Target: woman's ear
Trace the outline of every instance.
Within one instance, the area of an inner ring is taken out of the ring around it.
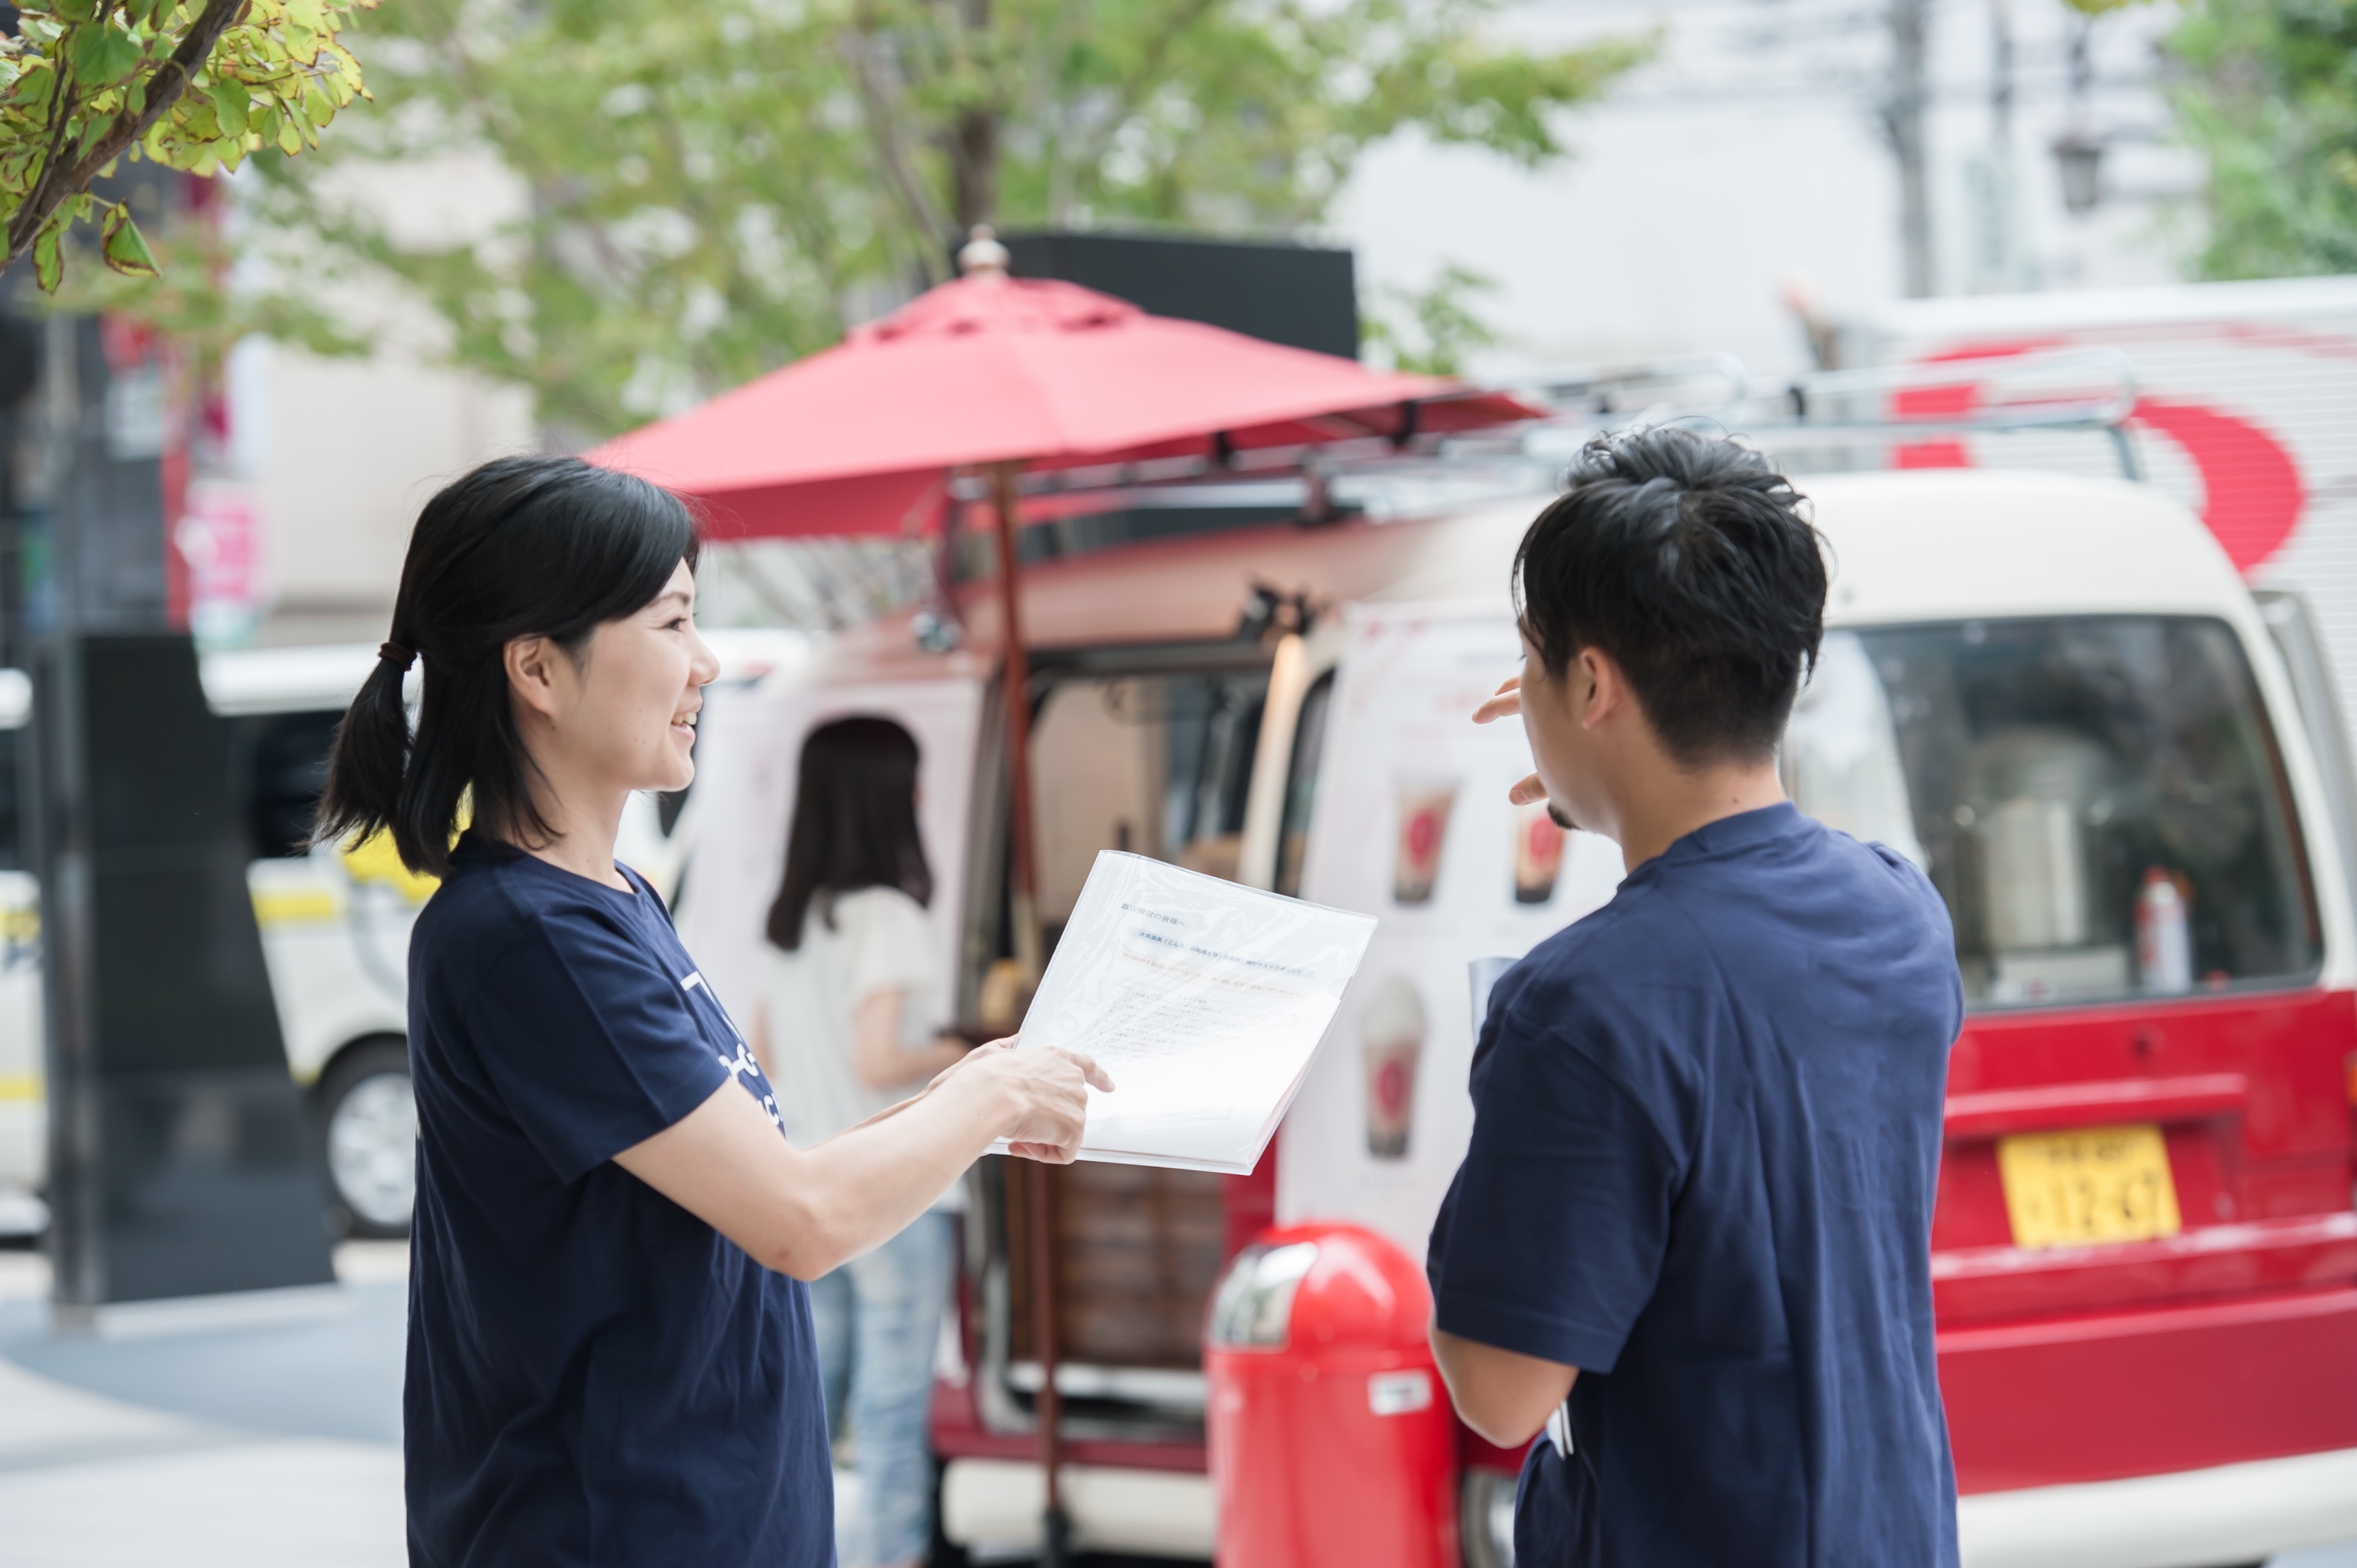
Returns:
[[[545,717],[554,718],[557,712],[559,673],[554,666],[562,650],[545,635],[533,634],[510,639],[502,650],[502,661],[511,693],[529,708]]]

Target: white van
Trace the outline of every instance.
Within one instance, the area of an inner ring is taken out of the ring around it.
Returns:
[[[1972,1013],[1953,1056],[1932,1248],[1941,1372],[1958,1467],[1965,1560],[1974,1565],[2227,1563],[2357,1531],[2357,1136],[2342,1075],[2357,1058],[2357,913],[2352,904],[2348,761],[2322,666],[2296,600],[2257,601],[2193,513],[2146,485],[2018,473],[1841,474],[1801,479],[1836,561],[1824,661],[1788,735],[1784,759],[1802,808],[1919,858],[1951,904]],[[1125,848],[1379,917],[1378,935],[1269,1156],[1249,1178],[1086,1164],[1053,1172],[1065,1504],[1086,1549],[1201,1558],[1212,1553],[1199,1340],[1206,1295],[1226,1258],[1271,1221],[1357,1220],[1415,1255],[1470,1128],[1469,961],[1518,953],[1611,896],[1618,850],[1592,838],[1537,844],[1503,797],[1527,766],[1518,725],[1471,726],[1466,715],[1519,661],[1506,582],[1513,546],[1544,495],[1426,521],[1237,529],[1040,563],[1024,580],[1040,912],[1052,940],[1098,850]],[[754,995],[764,915],[777,886],[802,736],[847,712],[896,717],[920,743],[920,824],[937,883],[930,911],[942,987],[974,1018],[1009,948],[993,584],[961,588],[970,641],[960,651],[925,652],[908,616],[845,633],[801,670],[715,702],[682,928],[722,994]],[[932,1408],[948,1537],[984,1554],[1035,1549],[1041,1496],[1032,1409],[1042,1372],[1028,1338],[1035,1226],[994,1160],[974,1176],[958,1300]],[[2053,1236],[2018,1230],[2008,1150],[2051,1151],[2127,1129],[2142,1163],[2128,1176],[2173,1196],[2166,1221]],[[1504,1563],[1518,1458],[1465,1435],[1459,1450],[1462,1551],[1470,1568]],[[2185,973],[2157,974],[2137,958],[2140,896],[2158,879],[2185,919]],[[1374,1087],[1405,1071],[1405,1114]]]
[[[292,1078],[303,1088],[338,1229],[357,1236],[405,1235],[414,1201],[415,1120],[405,1054],[408,930],[436,883],[408,872],[382,837],[355,847],[307,843],[333,732],[378,658],[374,646],[340,645],[216,651],[201,656],[200,674],[208,705],[230,726],[232,800],[244,816],[253,853],[247,877]],[[29,1198],[46,1180],[46,1132],[38,885],[14,860],[0,865],[0,1230],[38,1230],[43,1211]],[[625,820],[621,855],[669,895],[677,882],[684,796],[635,798]],[[0,671],[0,846],[15,853],[19,743],[30,712],[30,685],[19,671]],[[752,680],[802,658],[807,640],[791,632],[712,633],[726,682]]]

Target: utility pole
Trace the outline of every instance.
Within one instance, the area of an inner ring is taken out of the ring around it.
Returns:
[[[2025,279],[2022,231],[2018,210],[2014,126],[2017,89],[2016,52],[2010,0],[1989,0],[1991,65],[1989,91],[1990,139],[1987,152],[1972,169],[1975,199],[1970,286],[1975,292],[2001,292],[2023,286]]]
[[[2066,209],[2073,218],[2083,219],[2098,206],[2102,198],[2102,166],[2105,144],[2093,127],[2092,102],[2093,78],[2092,46],[2093,16],[2073,9],[2068,38],[2068,89],[2069,120],[2065,132],[2053,145]],[[2083,254],[2077,259],[2083,269]]]
[[[1992,147],[1998,157],[2009,162],[2013,145],[2013,116],[2017,94],[2015,38],[2011,22],[2011,0],[1990,0],[1992,67],[1990,94]]]
[[[1889,89],[1878,109],[1885,138],[1897,160],[1900,185],[1900,232],[1903,287],[1907,297],[1928,297],[1934,290],[1926,127],[1928,102],[1928,38],[1932,0],[1889,0],[1889,23],[1892,43]]]

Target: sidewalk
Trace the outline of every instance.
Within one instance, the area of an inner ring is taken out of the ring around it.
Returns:
[[[399,1244],[346,1244],[337,1255],[345,1299],[306,1321],[133,1337],[54,1336],[48,1330],[48,1269],[38,1254],[0,1249],[0,1568],[405,1568],[399,1420],[407,1254]],[[2357,1568],[2357,1542],[2281,1555],[2270,1568]]]
[[[402,1260],[396,1249],[346,1251],[339,1262],[354,1296],[350,1310],[318,1322],[173,1335],[131,1341],[49,1336],[47,1326],[47,1266],[34,1254],[0,1251],[0,1507],[6,1568],[404,1568],[395,1333],[387,1405],[382,1316],[387,1299],[399,1324]]]
[[[48,1325],[48,1269],[38,1254],[0,1249],[0,1568],[406,1568],[400,1436],[407,1251],[398,1244],[345,1243],[336,1256],[343,1293],[292,1321],[83,1335],[53,1335]],[[856,1479],[837,1475],[838,1509],[856,1498]]]

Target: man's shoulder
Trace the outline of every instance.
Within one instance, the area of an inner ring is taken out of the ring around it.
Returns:
[[[1822,943],[1854,944],[1862,939],[1878,950],[1893,944],[1931,952],[1951,952],[1953,934],[1946,903],[1923,870],[1908,856],[1879,842],[1865,841],[1795,811],[1789,828],[1755,854],[1710,857],[1673,866],[1655,877],[1663,905],[1674,909],[1691,938],[1714,950],[1731,954],[1797,942],[1822,956]]]
[[[1946,902],[1925,871],[1909,857],[1878,842],[1861,841],[1836,830],[1819,827],[1818,874],[1823,884],[1810,897],[1797,901],[1818,963],[1833,962],[1839,952],[1895,983],[1909,979],[1928,983],[1936,976],[1953,981],[1955,965],[1953,925]]]
[[[1685,1148],[1706,1077],[1707,1041],[1726,1010],[1708,962],[1696,961],[1692,934],[1644,888],[1625,886],[1610,904],[1544,940],[1499,980],[1476,1055],[1471,1085],[1477,1107],[1499,1105],[1501,1095],[1544,1122],[1560,1117],[1563,1134],[1593,1122],[1611,1101],[1626,1128],[1648,1127],[1650,1142],[1667,1152]]]
[[[1692,913],[1657,888],[1645,883],[1624,884],[1609,902],[1534,946],[1515,972],[1524,989],[1538,987],[1537,995],[1558,992],[1594,997],[1625,990],[1688,989],[1711,983],[1706,968],[1693,962],[1698,933]]]
[[[1610,903],[1538,944],[1499,983],[1499,1025],[1493,1043],[1506,1055],[1549,1058],[1570,1051],[1649,1103],[1693,1078],[1693,1060],[1712,1016],[1724,1011],[1723,983],[1689,919],[1657,890],[1633,884],[1623,887]]]
[[[1829,869],[1835,875],[1846,876],[1873,894],[1901,901],[1922,913],[1936,914],[1943,925],[1947,918],[1945,906],[1925,871],[1916,862],[1880,841],[1859,840],[1849,833],[1812,821],[1814,841]]]

